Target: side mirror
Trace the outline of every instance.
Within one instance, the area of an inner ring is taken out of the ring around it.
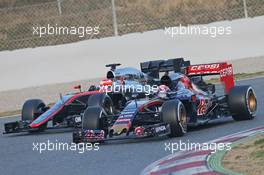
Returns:
[[[76,85],[78,86],[74,86],[73,89],[79,90],[81,93],[81,85]]]

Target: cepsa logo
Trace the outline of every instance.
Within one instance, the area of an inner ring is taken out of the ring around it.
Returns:
[[[220,64],[209,64],[205,65],[199,65],[191,66],[190,69],[192,71],[197,71],[210,70],[208,71],[218,69],[220,68]]]

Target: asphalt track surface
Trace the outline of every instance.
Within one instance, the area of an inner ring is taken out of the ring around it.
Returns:
[[[223,136],[244,130],[264,125],[264,95],[263,91],[264,85],[264,78],[255,79],[242,81],[237,83],[239,85],[252,85],[256,91],[258,99],[258,113],[256,119],[249,121],[236,122],[229,118],[223,119],[204,126],[191,129],[184,137],[171,139],[167,138],[158,139],[134,140],[118,141],[110,142],[100,146],[99,151],[86,151],[85,153],[81,154],[76,151],[47,151],[40,154],[38,151],[33,151],[33,142],[43,142],[47,143],[48,140],[55,142],[63,142],[70,143],[72,139],[70,130],[51,131],[50,130],[40,134],[31,135],[26,133],[24,134],[1,135],[0,140],[0,174],[9,175],[22,175],[20,174],[34,175],[38,174],[41,175],[54,174],[58,175],[77,174],[100,175],[105,174],[138,174],[149,164],[171,153],[165,150],[165,143],[173,143],[181,141],[187,143],[203,143],[217,138]],[[18,117],[9,117],[7,118],[0,118],[0,125],[2,131],[3,129],[3,124],[6,122],[18,120]]]

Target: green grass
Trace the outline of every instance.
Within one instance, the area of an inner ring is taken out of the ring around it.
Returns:
[[[254,158],[264,158],[264,150],[258,150],[260,151],[256,151],[252,153],[251,152],[251,156]]]
[[[264,147],[264,139],[261,139],[256,141],[253,143],[256,145],[263,145]]]
[[[0,112],[0,117],[10,116],[15,115],[20,115],[21,114],[21,110],[20,109],[18,110],[8,111],[4,112]],[[50,106],[50,107],[54,105],[56,103],[49,103],[48,106]]]
[[[264,76],[264,71],[259,71],[261,72],[251,73],[238,73],[234,75],[236,81],[242,80],[246,79],[253,78],[261,76]],[[208,83],[217,83],[219,82],[219,78],[213,78],[206,81]]]
[[[254,143],[254,144],[257,150],[251,153],[251,156],[254,158],[260,158],[260,159],[264,158],[264,148],[263,150],[264,146],[264,138],[263,138],[256,140]]]
[[[21,110],[14,110],[14,111],[0,112],[0,117],[8,116],[17,115],[21,113]]]
[[[258,76],[263,76],[264,75],[264,71],[260,71],[262,72],[250,73],[243,73],[235,74],[235,79],[241,80],[240,79],[250,78]]]

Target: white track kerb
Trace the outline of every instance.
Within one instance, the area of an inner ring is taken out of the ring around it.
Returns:
[[[214,153],[211,153],[211,150],[203,150],[195,151],[191,150],[189,151],[180,151],[174,154],[169,155],[153,163],[145,168],[141,173],[141,175],[159,175],[163,174],[192,175],[220,175],[225,174],[220,172],[210,167],[209,161],[210,157],[214,155]],[[211,143],[234,143],[240,141],[241,139],[245,139],[256,134],[260,132],[264,132],[264,126],[262,127],[255,128],[248,130],[244,131],[230,135],[208,142]]]

